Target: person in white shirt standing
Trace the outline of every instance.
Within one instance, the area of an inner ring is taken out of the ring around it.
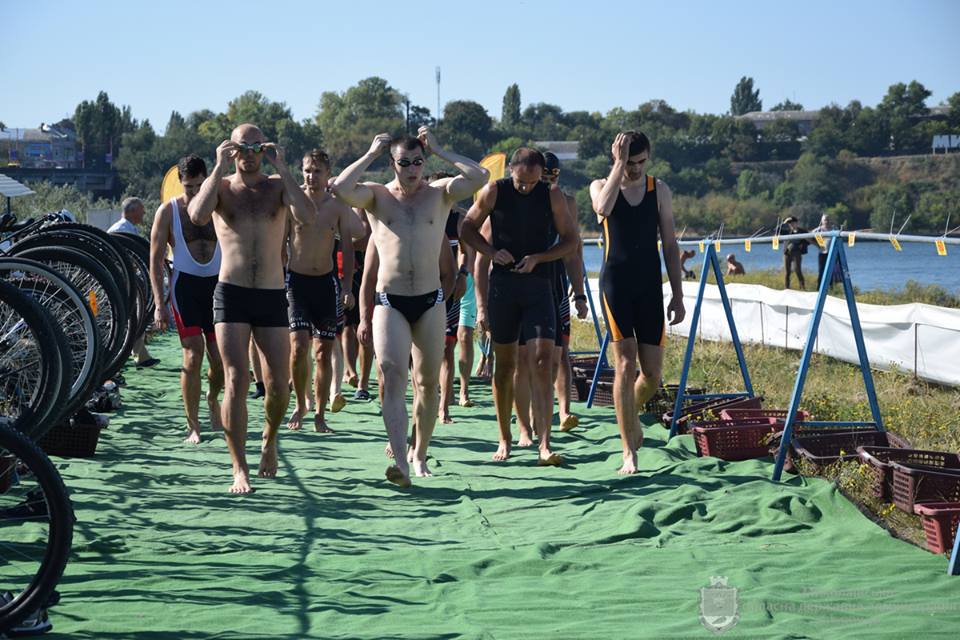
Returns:
[[[108,233],[122,233],[134,235],[140,235],[137,225],[142,224],[146,212],[143,203],[138,197],[128,197],[121,202],[122,217],[108,229]],[[151,356],[145,345],[144,336],[140,335],[135,340],[132,351],[137,368],[156,366],[160,360]]]

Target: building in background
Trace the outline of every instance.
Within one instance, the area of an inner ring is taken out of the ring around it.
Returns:
[[[8,128],[0,132],[0,166],[18,166],[26,168],[59,168],[72,169],[80,167],[80,155],[77,149],[76,132],[71,128],[62,124],[50,125],[42,123],[39,128]]]

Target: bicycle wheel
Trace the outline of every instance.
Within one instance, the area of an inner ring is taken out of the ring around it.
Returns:
[[[45,454],[30,440],[8,426],[0,424],[0,634],[6,631],[40,608],[46,606],[63,573],[71,549],[74,520],[73,509],[61,477]]]
[[[67,416],[79,409],[96,389],[102,379],[100,375],[101,341],[95,318],[86,301],[72,284],[55,271],[43,264],[32,260],[13,257],[0,257],[0,278],[28,293],[50,312],[55,323],[62,329],[69,344],[72,364],[72,376],[68,398],[63,411]]]
[[[9,418],[15,428],[25,431],[43,430],[59,417],[68,389],[63,385],[65,357],[56,335],[56,329],[46,311],[32,298],[7,282],[0,282],[0,416]]]
[[[15,256],[36,260],[57,271],[73,284],[90,303],[100,331],[106,353],[103,362],[103,375],[109,377],[121,368],[129,355],[133,340],[131,318],[127,313],[122,294],[108,273],[86,253],[67,247],[20,249]]]

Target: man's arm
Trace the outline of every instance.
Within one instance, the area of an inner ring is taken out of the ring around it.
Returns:
[[[169,317],[166,298],[164,298],[163,283],[164,264],[170,239],[170,232],[172,216],[172,208],[168,202],[163,204],[157,209],[150,235],[150,279],[155,305],[155,324],[160,331],[165,332],[169,326]]]
[[[282,185],[281,198],[282,205],[288,208],[293,219],[298,223],[307,224],[316,210],[312,202],[293,176],[285,161],[282,148],[274,143],[264,143],[264,156],[275,168],[279,177],[271,177],[272,180],[280,180]]]
[[[367,345],[372,345],[372,337],[371,328],[379,266],[379,257],[377,252],[376,245],[371,235],[368,242],[365,254],[363,275],[361,282],[359,306],[360,306],[360,322],[357,330],[358,340]]]
[[[667,317],[671,325],[681,323],[685,316],[685,310],[683,302],[682,277],[679,255],[680,250],[676,239],[672,203],[672,193],[666,184],[658,179],[656,192],[658,197],[659,209],[659,224],[665,264],[667,271],[672,293],[671,300],[667,308]]]
[[[513,270],[520,273],[530,273],[539,264],[563,258],[567,255],[576,251],[579,235],[571,222],[564,194],[557,186],[550,188],[549,194],[553,221],[559,236],[559,241],[550,248],[543,252],[522,257]]]
[[[230,140],[224,140],[216,149],[216,164],[212,172],[203,182],[197,196],[192,199],[188,205],[188,214],[192,223],[199,226],[203,226],[210,222],[213,213],[219,205],[219,189],[224,178],[229,165],[237,150],[237,144]]]
[[[457,268],[453,253],[450,249],[447,237],[444,234],[441,238],[441,248],[439,262],[440,278],[445,300],[449,298],[453,292],[456,280]]]
[[[586,318],[588,311],[585,294],[584,279],[583,244],[579,226],[576,201],[573,196],[566,196],[568,212],[577,237],[577,250],[563,258],[564,263],[574,294],[575,304],[578,318],[582,319]]]
[[[341,239],[342,267],[341,286],[341,301],[345,308],[352,309],[356,303],[352,290],[355,267],[355,255],[352,243],[344,239],[350,238],[350,230],[356,217],[350,207],[337,202],[338,216],[338,228]]]
[[[367,185],[358,183],[360,178],[373,162],[385,151],[389,149],[391,138],[389,134],[382,133],[375,137],[370,148],[363,156],[353,163],[337,177],[331,188],[334,194],[352,207],[362,208],[372,213],[375,202],[375,195],[372,189]]]
[[[487,319],[487,307],[491,259],[478,252],[476,255],[475,272],[475,295],[477,306],[477,325],[483,333],[489,330]],[[481,229],[483,237],[489,240],[492,235],[492,226],[491,222],[488,218],[484,223]]]
[[[606,180],[595,180],[590,187],[591,202],[598,217],[606,217],[611,214],[618,197],[629,152],[630,139],[621,132],[616,137],[612,147],[614,163]]]
[[[462,174],[433,183],[438,187],[442,186],[445,190],[447,202],[456,202],[470,196],[486,184],[489,178],[489,171],[473,160],[442,148],[429,128],[425,126],[419,129],[418,136],[427,150],[449,163],[454,165]]]

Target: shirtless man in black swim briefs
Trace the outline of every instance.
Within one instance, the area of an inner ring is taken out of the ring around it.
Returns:
[[[461,227],[461,240],[493,262],[485,299],[482,291],[483,275],[478,272],[478,326],[490,325],[495,358],[493,389],[499,429],[499,446],[492,459],[499,461],[508,459],[512,446],[510,423],[513,409],[514,381],[520,338],[525,339],[532,376],[531,397],[533,428],[540,440],[538,463],[558,466],[564,461],[550,448],[550,428],[552,413],[553,359],[557,327],[556,306],[553,294],[553,262],[576,251],[578,238],[570,219],[563,193],[540,180],[546,163],[543,154],[533,149],[520,148],[511,156],[511,176],[483,186]],[[490,241],[482,237],[480,229],[490,218]]]
[[[601,306],[615,356],[614,404],[623,447],[623,464],[618,473],[631,474],[637,472],[637,450],[642,446],[643,434],[637,412],[655,393],[661,378],[665,336],[661,267],[658,245],[658,232],[673,296],[666,310],[672,325],[681,322],[685,315],[678,244],[675,237],[671,192],[664,182],[645,173],[651,150],[648,138],[640,132],[619,133],[612,146],[613,166],[607,178],[593,181],[590,190],[593,207],[603,227],[605,258],[600,277]],[[636,375],[638,357],[641,374]]]
[[[368,152],[339,175],[333,186],[334,193],[350,205],[367,210],[374,244],[379,254],[378,286],[373,317],[374,346],[383,376],[383,415],[392,450],[398,453],[405,450],[408,425],[405,397],[408,366],[412,353],[414,384],[417,390],[415,413],[416,442],[413,453],[413,468],[417,476],[430,476],[425,454],[437,419],[439,372],[443,353],[445,314],[438,264],[447,216],[454,203],[473,194],[488,180],[488,171],[472,160],[442,149],[429,129],[422,126],[416,138],[406,136],[395,140],[387,134],[377,135]],[[390,152],[390,162],[396,178],[386,185],[359,182],[361,175],[382,153]],[[462,174],[428,183],[421,178],[428,151],[455,166]],[[405,456],[396,455],[396,464],[386,469],[387,480],[402,486],[410,486],[409,467]]]
[[[216,166],[188,207],[191,223],[203,226],[213,219],[222,252],[219,280],[214,295],[214,318],[217,342],[224,365],[226,384],[223,411],[225,434],[233,465],[232,493],[252,492],[245,450],[248,423],[246,403],[249,384],[248,346],[251,333],[263,357],[266,423],[262,435],[261,457],[258,473],[261,477],[275,477],[277,472],[277,431],[289,402],[289,336],[282,252],[288,211],[297,222],[306,223],[315,212],[314,206],[292,176],[277,145],[266,141],[262,132],[253,124],[241,124],[216,149]],[[268,177],[260,169],[264,156],[278,173]],[[236,173],[226,175],[232,161],[236,164]]]

